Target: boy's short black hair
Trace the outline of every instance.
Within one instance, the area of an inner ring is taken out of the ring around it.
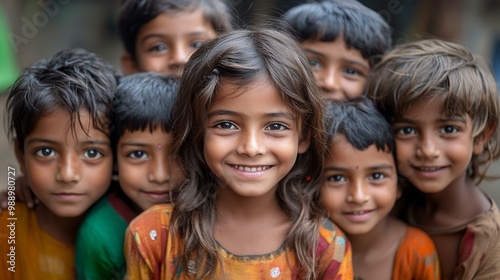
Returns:
[[[372,145],[376,146],[378,150],[386,151],[395,154],[395,142],[392,131],[391,126],[384,117],[377,109],[372,101],[366,97],[361,97],[348,101],[332,100],[328,100],[326,115],[326,126],[328,141],[331,142],[337,135],[343,135],[350,144],[357,149],[362,151],[368,148]]]
[[[113,122],[113,126],[111,134],[111,142],[114,150],[119,139],[125,131],[144,131],[148,128],[151,132],[160,126],[165,132],[171,132],[173,121],[172,113],[175,99],[177,98],[179,87],[179,82],[176,78],[152,72],[142,72],[123,77],[118,86],[113,101],[113,109],[114,113]]]
[[[136,55],[136,41],[138,33],[142,27],[162,13],[174,14],[189,11],[193,11],[198,8],[202,8],[204,17],[211,25],[217,34],[221,34],[233,29],[233,17],[229,5],[223,0],[130,0],[122,0],[118,16],[118,26],[120,37],[126,51],[135,59]]]
[[[382,16],[355,0],[325,0],[316,2],[302,4],[294,7],[287,11],[283,17],[284,21],[288,26],[300,42],[308,40],[316,40],[324,42],[330,42],[334,41],[339,37],[343,37],[348,48],[353,48],[360,51],[363,57],[369,61],[370,65],[375,64],[372,60],[384,54],[392,48],[392,32],[391,28]]]
[[[40,60],[25,69],[13,85],[7,100],[6,108],[9,138],[17,143],[20,151],[24,151],[24,140],[35,128],[39,119],[45,115],[58,109],[65,109],[70,115],[72,128],[79,122],[79,114],[82,109],[88,110],[93,122],[93,126],[107,134],[110,123],[111,111],[111,104],[119,77],[112,65],[92,52],[82,49],[62,50],[48,58]]]

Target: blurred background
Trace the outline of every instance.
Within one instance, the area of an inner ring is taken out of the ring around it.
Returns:
[[[120,71],[119,59],[123,51],[118,35],[116,23],[119,0],[1,0],[0,5],[0,108],[2,125],[4,125],[5,102],[8,89],[21,70],[39,59],[47,57],[62,49],[80,47],[96,53],[110,62]],[[394,29],[393,41],[397,44],[412,40],[431,37],[444,39],[460,43],[467,47],[490,63],[498,82],[500,75],[500,0],[361,0],[363,4],[379,13]],[[258,22],[267,17],[278,17],[292,7],[306,1],[288,0],[227,0],[232,7],[240,25],[250,25]],[[6,136],[6,131],[3,127],[0,139],[0,190],[7,187],[7,167],[14,167],[19,172],[18,165]],[[500,204],[500,187],[496,186],[500,181],[483,182],[483,188]],[[500,163],[496,162],[489,173],[500,175]]]

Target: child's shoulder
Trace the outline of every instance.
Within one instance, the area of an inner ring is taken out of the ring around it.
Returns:
[[[130,222],[129,229],[133,232],[140,229],[146,229],[156,227],[169,227],[170,225],[171,216],[174,206],[169,203],[165,204],[160,204],[154,205],[148,209],[143,212]]]
[[[496,280],[500,275],[500,254],[497,252],[500,252],[500,215],[496,202],[490,199],[491,203],[490,209],[482,214],[474,220],[467,224],[466,230],[462,239],[460,258],[461,262],[459,265],[463,268],[460,273],[462,273],[459,278],[464,279],[470,277],[477,277],[486,275],[493,276]]]
[[[324,219],[319,230],[320,238],[319,243],[320,241],[319,247],[320,251],[319,253],[329,247],[334,247],[336,252],[341,253],[340,255],[344,255],[348,251],[350,246],[348,241],[344,233],[338,226],[328,219]]]
[[[38,228],[38,226],[34,210],[34,208],[28,208],[26,204],[21,202],[16,201],[14,205],[12,202],[10,206],[9,204],[6,210],[5,208],[0,215],[0,219],[6,222],[7,226],[0,229],[0,239],[4,237],[8,237],[10,229],[8,225],[13,225],[12,227],[16,232],[20,232],[26,229],[35,227]]]
[[[488,197],[491,203],[491,206],[489,210],[483,213],[467,225],[467,232],[473,232],[475,236],[484,235],[485,239],[493,239],[489,242],[496,240],[500,247],[500,213],[497,205],[495,201]]]
[[[421,253],[426,254],[432,254],[436,252],[436,249],[433,241],[429,235],[424,231],[416,227],[407,225],[406,228],[405,233],[401,241],[399,246],[398,251],[403,251],[406,249],[418,249]]]

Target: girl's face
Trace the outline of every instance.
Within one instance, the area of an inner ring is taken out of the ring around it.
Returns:
[[[469,116],[460,116],[448,117],[442,114],[443,102],[435,99],[430,101],[421,101],[414,104],[405,112],[403,118],[394,120],[393,125],[396,142],[399,172],[421,191],[425,193],[438,193],[451,185],[464,186],[467,169],[471,161],[473,154],[478,154],[482,152],[485,143],[480,136],[475,142],[472,135],[472,122]]]
[[[292,169],[298,154],[303,153],[309,148],[309,139],[302,140],[299,116],[289,108],[275,87],[266,78],[259,78],[243,87],[228,83],[223,83],[220,87],[208,112],[204,145],[204,154],[207,165],[217,178],[221,192],[228,192],[241,197],[257,197],[269,194],[274,195],[275,188],[280,181]]]
[[[397,198],[398,192],[396,167],[392,153],[382,150],[378,150],[374,144],[363,150],[358,150],[347,141],[342,134],[329,143],[329,152],[326,157],[324,169],[322,173],[321,202],[328,212],[329,218],[350,235],[366,234],[377,228],[383,226],[383,221],[392,209]]]
[[[177,13],[162,13],[142,27],[137,35],[136,44],[136,58],[135,62],[129,54],[125,55],[122,59],[125,74],[151,71],[180,77],[186,63],[191,54],[201,46],[203,42],[216,37],[217,34],[211,25],[205,18],[202,7],[193,11]]]
[[[106,192],[111,181],[113,161],[113,156],[108,135],[97,129],[92,124],[92,119],[87,110],[82,109],[76,117],[72,129],[69,114],[65,109],[57,109],[52,112],[43,116],[39,119],[35,128],[24,140],[24,152],[20,152],[16,147],[16,153],[22,169],[32,190],[40,201],[56,215],[62,217],[78,217],[83,214]]]
[[[171,147],[172,139],[172,135],[157,127],[152,133],[148,130],[131,132],[126,130],[120,138],[117,145],[117,155],[118,177],[121,189],[142,211],[155,204],[170,202],[170,191],[175,187],[176,177],[183,175],[177,162],[173,159]]]

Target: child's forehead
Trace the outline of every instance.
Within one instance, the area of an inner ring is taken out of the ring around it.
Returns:
[[[143,125],[139,127],[129,128],[124,128],[123,133],[120,137],[121,138],[125,137],[125,135],[131,136],[146,137],[157,135],[161,135],[165,137],[170,137],[172,136],[172,132],[167,130],[164,126],[160,124],[149,123]]]
[[[300,114],[292,106],[286,98],[284,94],[271,82],[269,78],[263,75],[260,75],[245,83],[238,83],[237,81],[227,80],[223,80],[213,96],[211,104],[208,112],[225,108],[224,110],[231,110],[229,109],[248,111],[271,111],[275,110],[286,113],[289,117],[299,122],[301,121]]]
[[[368,156],[376,154],[380,155],[382,154],[386,154],[393,158],[393,155],[388,146],[381,148],[378,147],[374,139],[373,143],[369,144],[365,147],[361,147],[352,143],[344,134],[340,133],[330,139],[328,143],[328,149],[327,158],[337,158],[340,154],[348,156],[343,158],[343,160],[352,160],[348,155],[353,153],[360,154],[364,154]]]
[[[352,63],[354,63],[364,67],[370,69],[370,65],[369,60],[365,58],[360,50],[352,46],[348,46],[342,36],[340,36],[336,39],[331,41],[326,41],[315,39],[311,39],[301,42],[301,46],[307,54],[316,54],[322,56],[326,56],[333,59],[337,60],[341,58]]]
[[[404,118],[410,116],[423,116],[432,114],[433,115],[437,115],[444,118],[455,117],[467,117],[468,115],[466,111],[462,109],[463,105],[457,106],[456,100],[447,100],[434,96],[423,97],[412,102],[402,103],[401,104],[400,116],[397,118]]]
[[[57,108],[40,116],[33,130],[29,134],[27,138],[45,138],[57,140],[63,140],[58,138],[64,137],[65,141],[70,135],[74,140],[91,139],[99,139],[108,142],[108,127],[95,127],[101,122],[95,122],[93,118],[87,109],[82,109],[77,113],[71,113],[62,108]]]
[[[209,31],[215,33],[215,29],[210,20],[206,16],[204,11],[201,6],[188,9],[173,11],[168,10],[164,11],[154,18],[141,29],[143,29],[149,26],[156,26],[164,29],[165,30],[177,30],[179,29],[185,31],[203,31],[207,32]]]

